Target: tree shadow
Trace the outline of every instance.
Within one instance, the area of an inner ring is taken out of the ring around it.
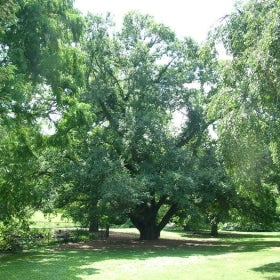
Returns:
[[[228,239],[232,238],[236,240],[241,239],[253,239],[258,238],[265,239],[263,238],[275,239],[279,239],[280,234],[274,234],[266,232],[238,232],[232,231],[234,232],[228,231],[222,231],[224,232],[220,232],[216,238]],[[180,236],[184,237],[189,238],[214,238],[210,235],[209,231],[201,231],[197,232],[181,232]]]
[[[279,247],[279,237],[268,240],[254,239],[244,241],[240,239],[226,241],[213,238],[197,238],[193,239],[189,238],[175,240],[169,239],[162,239],[154,241],[144,241],[126,236],[126,238],[112,239],[82,243],[62,244],[56,247],[51,247],[40,252],[31,251],[16,255],[5,256],[1,258],[0,267],[0,279],[18,279],[18,275],[21,275],[20,280],[39,279],[46,279],[75,280],[82,279],[86,276],[93,276],[102,272],[95,268],[93,264],[107,260],[145,260],[160,257],[178,257],[187,259],[194,256],[216,256],[236,252],[256,252],[263,249],[273,247]],[[255,269],[255,271],[264,272],[275,273],[279,272],[280,263],[272,263]]]
[[[276,262],[274,263],[270,263],[254,268],[253,270],[258,272],[267,273],[280,273],[280,262]],[[278,280],[280,277],[279,275]]]
[[[91,267],[87,267],[87,265],[91,264],[94,258],[92,260],[92,255],[87,252],[79,251],[70,251],[46,250],[43,252],[30,252],[6,256],[1,259],[0,268],[0,279],[18,279],[20,274],[20,280],[37,279],[47,279],[74,280],[83,279],[84,276],[91,276],[99,273],[99,270]]]

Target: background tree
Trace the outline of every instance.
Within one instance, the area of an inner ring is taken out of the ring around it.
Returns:
[[[42,201],[41,195],[44,193],[42,183],[45,173],[42,173],[41,154],[45,146],[44,131],[48,122],[52,120],[52,114],[60,112],[68,103],[62,102],[61,93],[66,96],[77,92],[78,83],[73,87],[71,82],[75,72],[75,51],[71,44],[77,41],[82,25],[79,13],[72,8],[72,1],[7,1],[1,1],[0,57],[0,128],[1,132],[0,147],[1,154],[0,167],[0,197],[1,221],[10,222],[13,218],[22,220],[27,217],[27,214],[32,207],[38,207]]]
[[[270,204],[275,206],[275,200],[279,193],[279,185],[275,179],[279,174],[279,166],[278,161],[279,153],[278,149],[279,143],[279,112],[278,108],[279,90],[279,58],[279,1],[251,1],[243,5],[237,5],[235,12],[225,18],[222,25],[217,30],[216,37],[217,41],[222,43],[231,58],[220,63],[220,80],[218,86],[218,92],[213,97],[209,112],[210,116],[218,119],[217,123],[220,148],[224,156],[227,169],[234,178],[244,195],[251,198],[253,204],[263,205],[261,201],[265,197],[266,205]]]
[[[225,222],[230,220],[230,210],[236,207],[237,203],[237,191],[235,186],[226,172],[221,156],[219,157],[216,150],[216,143],[214,144],[206,146],[202,152],[208,154],[204,157],[204,161],[201,162],[197,191],[194,195],[196,200],[196,207],[210,226],[211,230],[211,236],[218,236],[218,227],[219,223]]]

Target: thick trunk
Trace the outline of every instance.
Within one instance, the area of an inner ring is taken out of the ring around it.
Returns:
[[[175,214],[176,208],[176,206],[171,206],[159,223],[157,223],[157,217],[159,209],[159,204],[157,204],[153,201],[152,200],[150,204],[144,204],[144,203],[135,209],[135,213],[130,217],[131,221],[138,230],[139,230],[140,234],[140,239],[143,240],[157,240],[160,236],[160,232],[169,221],[171,217]]]
[[[138,229],[140,233],[140,240],[157,240],[160,236],[160,231],[159,231],[157,226],[155,225],[143,225],[142,227],[138,228]]]
[[[156,219],[158,210],[155,204],[155,201],[152,201],[151,204],[144,203],[138,206],[135,210],[135,211],[131,217],[131,221],[138,230],[139,230],[140,234],[140,239],[143,240],[154,240],[159,238],[160,233],[157,227],[157,223]]]

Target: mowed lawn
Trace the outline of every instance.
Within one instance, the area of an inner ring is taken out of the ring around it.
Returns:
[[[35,249],[15,255],[0,255],[0,279],[7,280],[17,279],[22,280],[51,280],[55,279],[64,280],[84,279],[121,280],[128,279],[151,280],[180,279],[184,280],[191,279],[196,280],[211,279],[215,280],[224,279],[230,280],[259,279],[280,279],[280,233],[222,233],[219,238],[212,238],[202,235],[170,232],[164,231],[160,240],[141,242],[137,238],[134,231],[122,229],[114,231],[109,239],[105,241],[96,241],[89,243],[63,244],[42,249]]]

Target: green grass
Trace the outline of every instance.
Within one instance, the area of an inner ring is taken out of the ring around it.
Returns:
[[[113,247],[90,249],[69,249],[62,247],[50,247],[43,250],[29,251],[16,255],[0,255],[0,279],[10,280],[15,279],[25,280],[29,279],[44,280],[59,280],[94,279],[123,280],[128,279],[139,280],[144,279],[163,280],[170,279],[174,280],[185,279],[195,280],[212,279],[242,280],[251,279],[255,280],[262,279],[280,279],[280,237],[278,233],[224,233],[218,238],[209,238],[203,235],[190,235],[183,233],[169,232],[162,232],[162,238],[178,239],[175,243],[167,246],[164,241],[137,243],[138,247],[130,243],[120,247]],[[127,234],[130,230],[121,229]]]

